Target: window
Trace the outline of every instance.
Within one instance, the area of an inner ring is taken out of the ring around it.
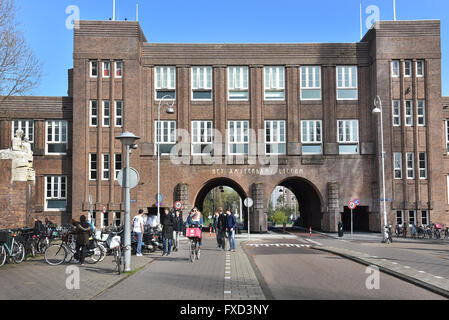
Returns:
[[[176,99],[176,71],[175,67],[155,67],[155,80],[156,100],[159,100],[168,95],[173,99]]]
[[[110,77],[110,73],[111,63],[108,61],[103,61],[103,76],[104,78],[108,78]]]
[[[23,130],[24,134],[22,138],[23,139],[26,137],[28,137],[30,143],[33,150],[34,144],[34,121],[32,120],[13,120],[12,123],[12,136],[13,138],[18,130]]]
[[[98,168],[97,161],[97,154],[95,153],[90,153],[89,156],[89,180],[97,180],[97,172]]]
[[[447,152],[449,155],[449,120],[447,120],[445,121],[446,133],[446,140]]]
[[[301,88],[301,100],[321,100],[321,66],[302,66],[300,69],[300,74],[301,80],[300,78]]]
[[[264,100],[285,100],[285,84],[284,71],[284,67],[265,67],[264,70],[265,85],[264,88]]]
[[[103,101],[103,127],[109,127],[110,125],[110,101]]]
[[[396,212],[396,225],[402,225],[404,219],[403,218],[403,211],[399,210],[397,211]]]
[[[123,62],[121,61],[116,61],[115,64],[115,78],[122,78],[123,72]]]
[[[122,127],[123,125],[123,101],[115,101],[115,127]]]
[[[98,101],[96,100],[91,100],[90,103],[90,126],[93,127],[97,127],[98,125]]]
[[[407,172],[407,179],[413,179],[415,178],[414,169],[414,155],[415,154],[407,152],[409,153],[406,153]]]
[[[98,77],[98,61],[90,61],[90,77],[94,78]]]
[[[212,130],[213,130],[213,121],[192,121],[192,155],[211,154],[212,152],[213,134]]]
[[[266,151],[265,149],[266,154],[275,154],[282,155],[286,154],[286,133],[285,120],[279,121],[265,121],[265,139]]]
[[[419,166],[419,178],[422,179],[427,179],[427,153],[423,152],[419,152],[418,154]]]
[[[115,154],[114,157],[114,179],[117,180],[117,177],[119,173],[122,169],[122,154]]]
[[[393,126],[400,126],[401,124],[401,120],[400,101],[398,100],[393,100],[392,104],[393,106],[392,110],[393,112]]]
[[[228,100],[249,100],[248,81],[248,67],[242,67],[228,67]]]
[[[421,212],[421,224],[423,225],[427,225],[429,222],[429,212],[426,210],[422,211]]]
[[[358,120],[338,120],[338,133],[339,153],[342,154],[359,154],[358,146],[359,148],[358,141],[359,143],[358,136]]]
[[[301,122],[302,134],[301,138],[302,146],[302,155],[318,154],[322,154],[322,120],[305,120]]]
[[[425,126],[426,123],[425,118],[425,113],[426,115],[425,108],[425,100],[418,100],[417,112],[417,116],[418,126]]]
[[[391,64],[392,68],[392,77],[399,77],[400,75],[400,61],[398,60],[393,60]]]
[[[122,213],[120,212],[115,212],[114,215],[114,224],[117,228],[118,227],[123,225],[122,218]]]
[[[248,154],[249,148],[249,121],[228,121],[228,134],[229,154],[234,155],[239,155]]]
[[[395,152],[394,155],[394,178],[397,179],[402,179],[402,153],[399,153]]]
[[[45,211],[65,211],[67,207],[67,176],[45,176]]]
[[[412,73],[412,61],[410,60],[406,60],[404,63],[404,76],[407,77],[411,77]]]
[[[417,77],[423,77],[424,75],[424,62],[425,64],[424,60],[417,60],[416,63],[416,73]]]
[[[156,121],[155,130],[156,139],[155,150],[156,156],[158,151],[158,145],[160,149],[160,154],[170,154],[171,150],[176,144],[176,121],[162,121],[160,122]]]
[[[102,228],[105,227],[109,226],[109,213],[107,212],[103,213],[102,214]]]
[[[408,222],[410,225],[415,224],[416,224],[416,211],[413,210],[409,210],[408,213],[409,218]]]
[[[337,66],[337,100],[358,100],[357,71],[357,66]]]
[[[192,67],[191,71],[192,75],[192,100],[212,100],[212,67]]]
[[[109,154],[102,154],[102,180],[109,180],[110,178],[110,158]]]
[[[67,125],[67,121],[47,121],[46,124],[47,139],[46,144],[46,154],[56,154],[65,155],[67,152],[68,130]]]
[[[413,126],[413,104],[411,100],[406,100],[405,103],[405,125],[408,126]]]

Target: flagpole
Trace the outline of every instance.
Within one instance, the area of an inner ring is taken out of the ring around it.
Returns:
[[[117,1],[113,0],[113,21],[117,20],[116,19],[116,2]]]
[[[360,1],[360,39],[364,38],[363,37],[363,30],[362,15],[362,1]]]
[[[397,20],[396,15],[396,0],[393,0],[394,12],[394,21],[396,21]]]

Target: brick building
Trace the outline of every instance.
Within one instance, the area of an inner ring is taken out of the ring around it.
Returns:
[[[8,148],[14,131],[24,127],[27,134],[33,136],[36,176],[35,215],[50,216],[58,222],[89,213],[89,195],[93,200],[97,226],[119,222],[123,217],[123,193],[115,178],[124,161],[121,143],[114,138],[127,130],[141,137],[137,149],[132,151],[131,166],[140,172],[140,183],[131,193],[133,215],[139,207],[154,211],[157,188],[157,144],[161,146],[161,191],[164,196],[163,206],[172,206],[173,201],[182,200],[185,210],[195,205],[200,207],[209,190],[222,185],[232,187],[243,198],[252,197],[255,204],[250,215],[252,231],[266,231],[269,198],[276,186],[288,187],[298,199],[302,225],[335,232],[339,220],[348,221],[347,202],[357,197],[361,203],[355,212],[357,230],[381,231],[382,170],[379,116],[372,113],[375,95],[382,99],[386,159],[385,170],[388,219],[393,226],[405,220],[419,224],[431,221],[448,224],[449,146],[449,100],[441,95],[440,21],[379,21],[358,43],[304,44],[161,44],[148,42],[137,22],[119,21],[82,21],[74,33],[73,69],[69,71],[68,97],[13,97],[0,107],[0,148]],[[161,124],[157,124],[158,108],[167,94],[174,98],[174,115],[161,110]],[[176,143],[185,156],[174,161],[167,154]],[[268,154],[277,164],[266,164],[260,159]],[[186,138],[182,136],[183,130],[191,135]],[[211,154],[214,161],[204,161]]]

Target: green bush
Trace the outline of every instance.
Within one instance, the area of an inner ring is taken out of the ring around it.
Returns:
[[[273,214],[272,219],[272,221],[276,224],[282,224],[287,222],[288,220],[287,215],[283,212],[285,211],[278,210]]]

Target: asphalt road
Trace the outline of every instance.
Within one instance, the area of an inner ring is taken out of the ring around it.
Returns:
[[[411,300],[443,299],[445,298],[421,288],[383,273],[379,273],[378,283],[374,280],[372,271],[366,273],[367,267],[338,256],[309,248],[306,241],[288,240],[276,240],[266,241],[252,241],[245,244],[245,250],[251,257],[259,272],[259,276],[263,279],[265,290],[269,299],[293,300],[373,300]],[[366,282],[371,286],[378,284],[380,289],[367,289]]]

